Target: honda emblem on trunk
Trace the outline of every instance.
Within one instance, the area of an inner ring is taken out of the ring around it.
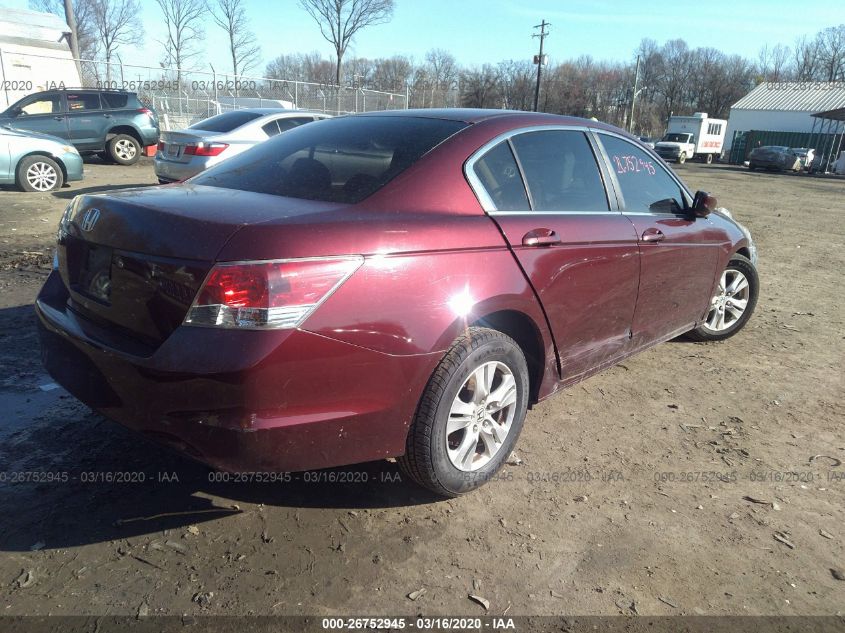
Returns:
[[[83,231],[91,231],[98,220],[100,216],[100,210],[95,208],[91,208],[85,212],[80,226]]]

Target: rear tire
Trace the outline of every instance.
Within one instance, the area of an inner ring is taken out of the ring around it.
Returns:
[[[496,330],[472,327],[455,340],[433,373],[424,391],[408,434],[405,455],[398,459],[399,466],[406,475],[428,490],[445,497],[455,497],[473,490],[487,482],[504,464],[516,443],[526,417],[529,389],[528,368],[522,350],[511,338]]]
[[[756,164],[750,162],[748,167],[750,171],[753,171],[757,169],[757,168]]]
[[[759,278],[755,267],[745,256],[734,254],[722,275],[704,323],[687,334],[688,338],[698,341],[720,341],[729,338],[741,330],[751,317],[756,306],[759,292]]]
[[[22,190],[28,192],[46,192],[60,189],[64,181],[63,173],[58,163],[47,157],[40,155],[34,155],[23,158],[18,164],[16,171],[17,183]]]
[[[126,134],[118,134],[108,142],[108,156],[115,162],[122,165],[133,165],[140,159],[141,153],[141,144],[133,137]]]
[[[709,153],[705,155],[704,162],[709,165],[712,164],[713,160],[713,154]]]

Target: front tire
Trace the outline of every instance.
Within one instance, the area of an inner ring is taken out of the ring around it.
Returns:
[[[133,137],[126,134],[118,134],[111,139],[108,143],[108,156],[115,162],[122,165],[133,165],[140,159],[141,153],[141,144]]]
[[[28,192],[46,192],[60,189],[64,183],[63,173],[57,162],[45,156],[36,155],[23,158],[19,163],[16,171],[17,183],[22,190]]]
[[[455,497],[480,487],[500,469],[512,451],[522,428],[526,414],[529,392],[528,368],[523,352],[511,338],[496,330],[472,327],[455,340],[433,373],[422,396],[408,435],[405,455],[398,459],[399,466],[405,474],[422,486],[444,497]]]
[[[731,337],[743,328],[750,318],[755,308],[759,292],[759,279],[756,269],[750,260],[739,254],[735,254],[722,274],[715,294],[711,300],[710,308],[703,324],[688,333],[688,337],[697,341],[720,341]]]
[[[678,160],[678,164],[682,164],[681,165],[685,163],[687,158],[686,155],[687,154],[683,152],[679,155]]]

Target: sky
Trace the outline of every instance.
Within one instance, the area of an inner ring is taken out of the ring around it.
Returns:
[[[427,50],[441,48],[452,52],[462,65],[477,65],[511,59],[531,59],[539,46],[532,27],[544,19],[552,25],[544,48],[552,63],[586,54],[598,59],[630,61],[639,42],[647,36],[661,43],[672,38],[684,38],[691,47],[710,46],[731,54],[736,53],[755,59],[762,45],[791,44],[801,35],[811,36],[823,28],[845,23],[845,3],[838,0],[807,0],[797,3],[793,0],[714,0],[694,2],[687,0],[650,0],[644,3],[619,0],[581,0],[577,3],[558,0],[395,0],[396,10],[390,23],[366,28],[358,34],[347,54],[372,58],[403,54],[422,62]],[[262,71],[267,62],[279,54],[318,51],[328,58],[334,54],[331,45],[322,38],[315,22],[294,0],[245,0],[247,13],[262,50],[264,60],[258,70]],[[153,0],[141,0],[143,22],[147,36],[144,46],[120,49],[124,63],[157,66],[161,58],[159,9]],[[231,69],[225,50],[225,32],[210,21],[206,26],[206,52],[197,65],[207,71],[210,63],[220,73]],[[27,0],[0,0],[6,7],[27,8]]]

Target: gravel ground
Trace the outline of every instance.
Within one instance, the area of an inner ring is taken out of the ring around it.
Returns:
[[[301,475],[290,483],[216,482],[208,470],[147,442],[95,414],[53,385],[41,369],[31,304],[49,269],[51,243],[62,208],[74,194],[99,188],[154,183],[150,160],[130,168],[90,163],[84,181],[51,195],[0,191],[0,405],[4,412],[0,435],[0,605],[4,614],[473,614],[780,615],[841,614],[845,608],[845,549],[845,427],[843,423],[843,272],[845,268],[843,180],[759,173],[726,166],[685,165],[679,172],[693,187],[711,191],[751,229],[759,246],[762,289],[756,314],[742,334],[722,344],[667,343],[633,358],[533,408],[517,449],[521,461],[477,493],[453,501],[439,501],[400,477],[394,463],[380,462],[348,468],[367,483],[327,484],[330,471]],[[110,473],[129,473],[136,481],[107,480]],[[488,612],[467,594],[489,600]],[[425,589],[413,602],[407,595]]]

